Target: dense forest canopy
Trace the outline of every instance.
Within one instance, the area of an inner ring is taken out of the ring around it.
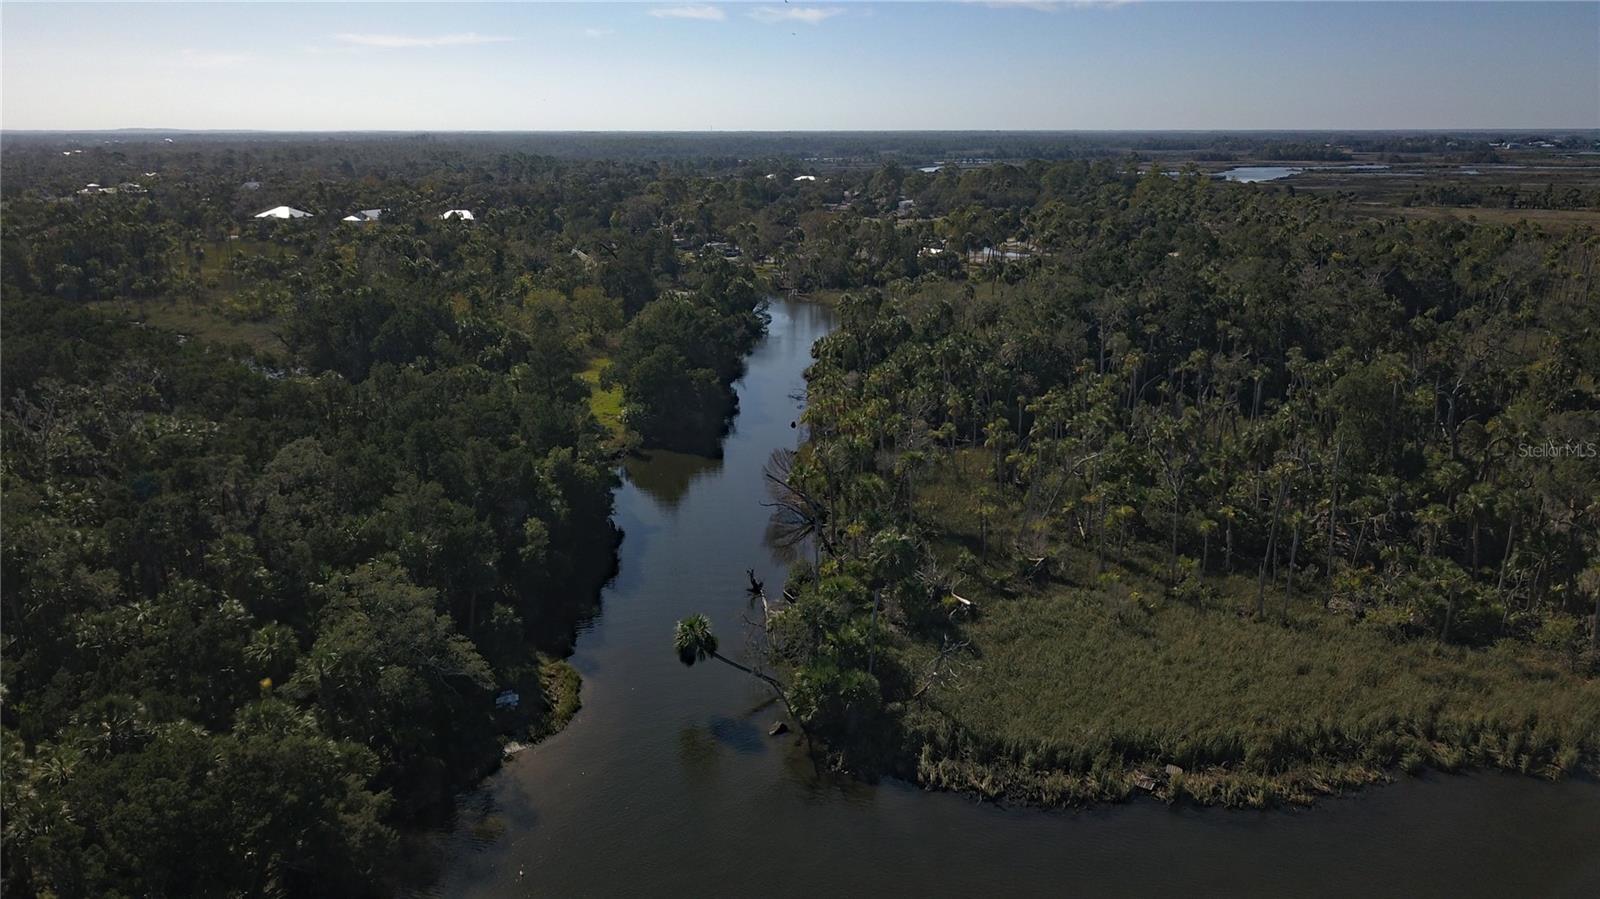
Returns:
[[[401,828],[496,761],[506,736],[539,736],[573,712],[575,674],[537,651],[561,652],[615,561],[611,495],[619,447],[714,447],[745,352],[764,330],[762,280],[746,261],[678,253],[662,208],[705,186],[633,166],[569,167],[529,157],[503,168],[446,171],[443,181],[327,178],[307,167],[290,183],[244,188],[225,149],[190,174],[107,193],[9,196],[4,207],[4,642],[5,875],[8,891],[56,895],[199,895],[383,891]],[[596,420],[591,370],[621,390],[622,416],[610,430]],[[252,213],[279,200],[312,206],[316,219],[263,222]],[[372,226],[340,223],[344,203],[388,213]],[[477,208],[476,222],[440,221],[441,208]]]
[[[1591,228],[1553,235],[1535,227],[1352,218],[1342,203],[1301,193],[1222,187],[1205,179],[1064,163],[1011,171],[1030,199],[1002,210],[1040,251],[1026,259],[991,263],[963,285],[925,277],[847,294],[810,374],[809,443],[796,458],[775,460],[780,532],[816,540],[820,564],[802,567],[764,629],[775,669],[789,673],[788,699],[843,764],[986,793],[1057,802],[1121,796],[1138,784],[1172,797],[1255,804],[1308,797],[1399,765],[1485,763],[1558,774],[1593,762],[1600,747],[1600,382],[1600,240]],[[1305,678],[1323,658],[1332,682],[1309,689],[1252,681],[1279,674],[1268,656],[1243,667],[1220,654],[1230,642],[1290,655],[1290,678]],[[1085,707],[1106,680],[1161,684],[1160,709]],[[1171,676],[1115,667],[1118,657],[1171,657],[1192,632],[1217,648]],[[1049,711],[1053,701],[1105,717],[1102,730]],[[1434,646],[1441,670],[1401,689],[1429,664],[1414,646]],[[1476,677],[1467,694],[1442,685]]]
[[[575,710],[575,674],[556,660],[613,564],[612,496],[619,452],[716,451],[745,355],[765,331],[764,298],[780,290],[837,302],[842,326],[817,347],[801,452],[773,460],[774,540],[797,551],[792,591],[772,605],[761,668],[809,734],[845,767],[964,787],[965,764],[1004,764],[1016,781],[1134,767],[1174,744],[1187,765],[1277,776],[1306,763],[1392,765],[1454,758],[1564,773],[1596,756],[1595,641],[1600,346],[1594,229],[1378,216],[1340,193],[1227,183],[1148,157],[1342,159],[1354,153],[1472,154],[1505,136],[1095,135],[606,135],[6,136],[0,230],[3,351],[4,885],[21,896],[387,893],[402,830],[498,760],[502,740],[548,734]],[[1158,729],[1085,741],[984,720],[943,690],[985,627],[1037,621],[1014,614],[1069,587],[1116,604],[1105,627],[1159,630],[1168,607],[1271,634],[1323,627],[1345,654],[1399,666],[1430,647],[1457,681],[1490,682],[1482,658],[1544,705],[1437,709],[1426,724],[1390,708],[1353,724],[1331,715],[1314,735],[1266,728],[1200,745]],[[715,657],[714,636],[688,621],[680,649],[690,661]],[[1558,149],[1580,149],[1593,135],[1549,135]],[[1115,795],[1060,787],[1049,798]],[[278,205],[311,216],[258,219]]]

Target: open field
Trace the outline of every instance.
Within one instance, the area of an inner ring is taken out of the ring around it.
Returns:
[[[1526,209],[1504,209],[1487,207],[1405,206],[1371,205],[1373,206],[1353,208],[1352,213],[1369,209],[1373,214],[1413,219],[1452,220],[1485,224],[1512,224],[1522,222],[1537,224],[1553,231],[1564,231],[1585,227],[1600,228],[1600,209],[1566,210]]]
[[[184,300],[152,300],[143,302],[107,301],[89,303],[89,307],[120,313],[132,319],[212,343],[227,345],[243,343],[260,353],[281,354],[285,348],[279,337],[279,325],[274,321],[246,321],[227,316],[211,303],[197,303]]]
[[[1354,198],[1357,203],[1384,205],[1444,205],[1450,207],[1502,210],[1514,205],[1517,211],[1573,207],[1572,195],[1590,198],[1575,205],[1593,210],[1595,192],[1600,190],[1600,157],[1555,156],[1543,153],[1510,153],[1500,162],[1467,162],[1431,155],[1397,158],[1361,153],[1346,162],[1302,161],[1243,161],[1227,164],[1207,163],[1200,166],[1204,171],[1217,172],[1238,166],[1286,167],[1303,169],[1293,176],[1262,183],[1321,193],[1338,193]]]

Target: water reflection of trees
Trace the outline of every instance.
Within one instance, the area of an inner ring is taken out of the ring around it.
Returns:
[[[653,450],[629,456],[623,464],[628,480],[664,506],[675,509],[686,494],[691,484],[698,478],[716,473],[722,466],[721,459],[664,450]]]

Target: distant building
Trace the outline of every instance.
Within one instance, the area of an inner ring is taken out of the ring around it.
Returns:
[[[380,209],[365,209],[345,217],[340,221],[348,223],[367,224],[376,222],[382,217],[384,210]]]
[[[465,221],[474,221],[475,217],[470,210],[460,209],[453,209],[447,211],[438,217],[443,220],[455,219]]]
[[[803,174],[791,179],[795,182],[810,181],[816,181],[817,179],[815,175]]]
[[[260,189],[262,185],[260,181],[246,181],[240,187],[245,190],[255,191]]]
[[[259,219],[298,219],[312,217],[311,213],[288,206],[277,206],[257,214],[253,217]]]

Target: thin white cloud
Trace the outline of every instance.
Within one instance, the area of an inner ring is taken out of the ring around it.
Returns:
[[[758,21],[770,23],[781,22],[798,22],[811,25],[816,25],[829,18],[842,14],[844,9],[836,7],[824,7],[789,5],[760,7],[749,13],[750,17]]]
[[[218,68],[245,64],[253,60],[253,55],[246,53],[234,53],[200,50],[186,48],[179,51],[177,59],[182,65],[198,68]]]
[[[720,7],[708,5],[682,5],[684,6],[656,7],[649,10],[647,14],[659,18],[675,18],[708,21],[723,21],[726,17],[724,10]]]
[[[1108,8],[1120,6],[1135,2],[1135,0],[957,0],[964,3],[980,3],[991,8],[1004,9],[1027,9],[1039,12],[1054,13],[1064,9],[1099,8]]]
[[[507,36],[484,35],[473,32],[425,36],[389,34],[359,33],[342,33],[334,36],[341,43],[363,47],[389,49],[447,47],[507,42],[514,39]]]
[[[615,34],[614,28],[588,27],[583,30],[584,36],[596,39],[606,37]]]

